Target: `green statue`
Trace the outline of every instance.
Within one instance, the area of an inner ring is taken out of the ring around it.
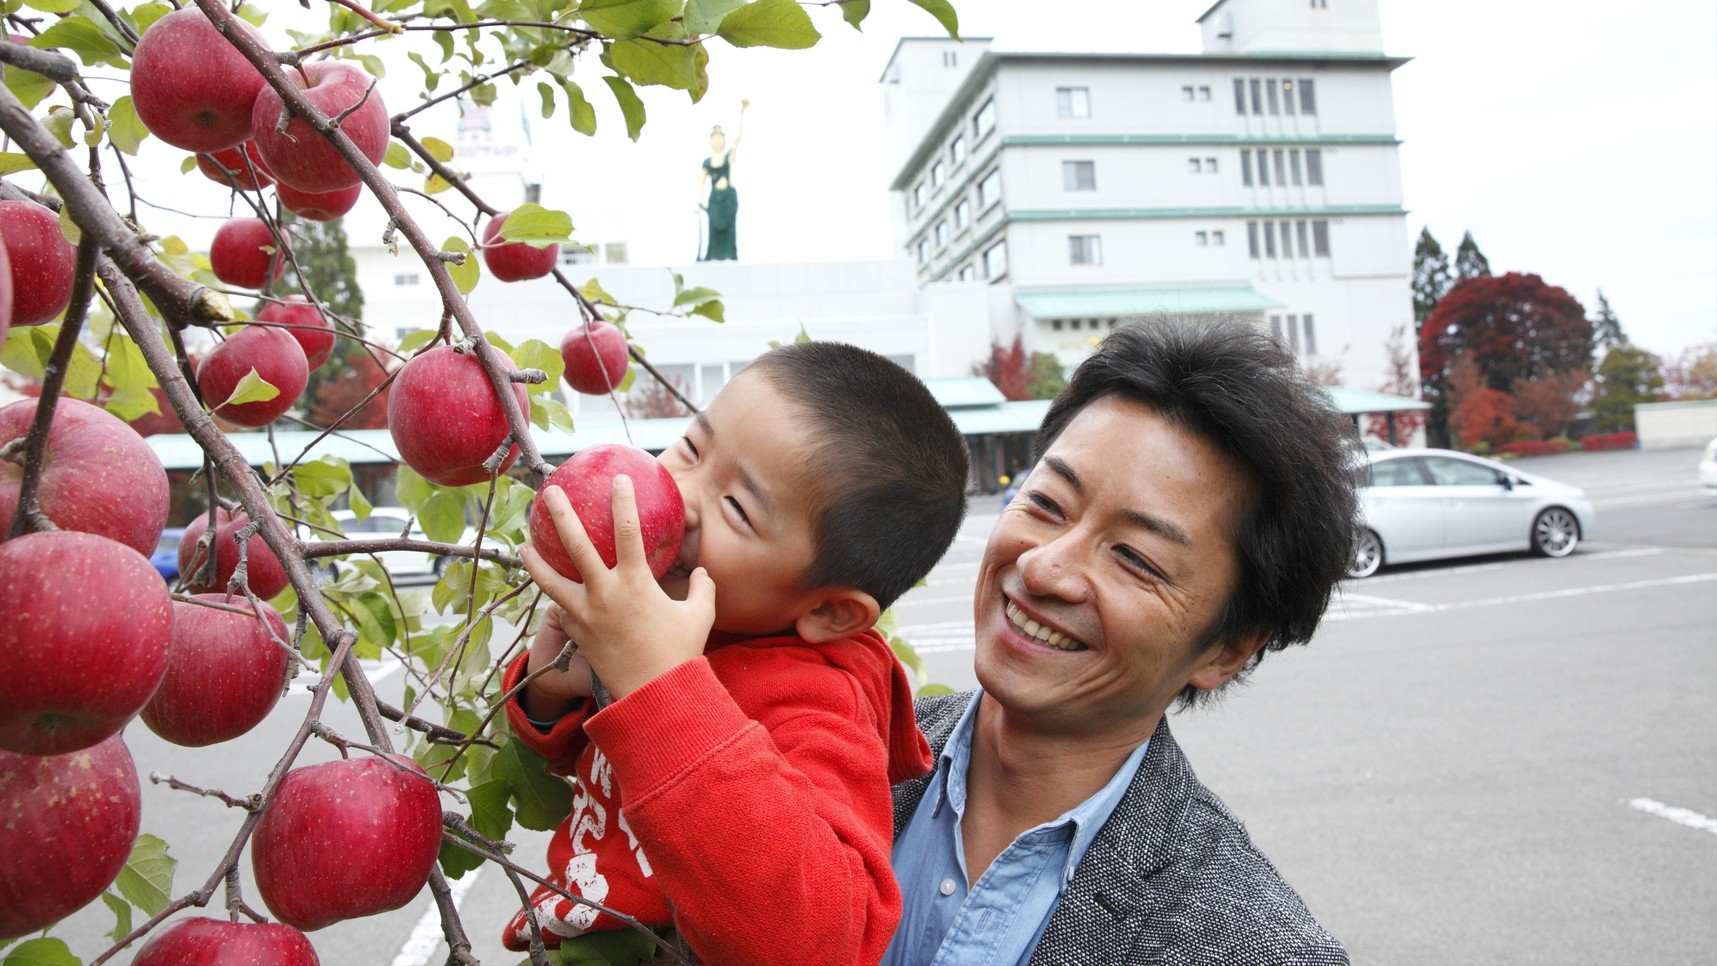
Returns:
[[[730,146],[719,124],[712,129],[710,140],[711,155],[703,162],[699,182],[700,195],[706,182],[711,183],[706,205],[700,206],[707,214],[708,227],[707,242],[699,261],[737,260],[736,222],[738,203],[737,193],[732,184],[731,171],[743,131],[744,112],[749,105],[749,100],[742,100],[739,126]]]

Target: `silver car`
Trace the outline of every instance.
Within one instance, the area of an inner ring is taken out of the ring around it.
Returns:
[[[1362,527],[1357,538],[1349,577],[1368,577],[1384,565],[1453,557],[1528,550],[1549,558],[1570,555],[1582,539],[1591,539],[1596,531],[1595,511],[1583,490],[1492,461],[1451,450],[1400,450],[1369,452],[1370,480],[1361,492]]]
[[[1699,482],[1702,489],[1706,494],[1717,495],[1717,438],[1713,438],[1704,449],[1697,471]]]

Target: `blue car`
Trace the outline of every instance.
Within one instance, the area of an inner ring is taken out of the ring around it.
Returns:
[[[168,527],[163,532],[149,561],[167,582],[176,581],[179,575],[178,548],[185,531],[184,527]]]

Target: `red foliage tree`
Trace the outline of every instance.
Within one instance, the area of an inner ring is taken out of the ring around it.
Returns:
[[[1419,387],[1411,350],[1406,335],[1406,325],[1394,327],[1386,344],[1388,359],[1385,369],[1385,378],[1377,387],[1379,391],[1409,398],[1417,398]],[[1412,438],[1425,422],[1423,410],[1405,410],[1394,413],[1395,441],[1404,442]],[[1385,441],[1390,441],[1388,416],[1383,413],[1367,414],[1365,434]]]
[[[1565,434],[1581,407],[1581,398],[1589,388],[1590,373],[1583,371],[1548,375],[1538,379],[1516,381],[1511,388],[1514,405],[1514,413],[1523,427],[1533,429],[1538,438],[1545,439]]]
[[[387,379],[389,369],[367,350],[350,354],[343,365],[339,359],[327,363],[327,367],[341,367],[322,380],[314,397],[305,403],[305,421],[319,427],[330,427],[349,410],[356,406]],[[340,426],[343,430],[386,429],[388,391],[384,390]]]
[[[986,362],[974,365],[973,374],[987,377],[1009,401],[1032,400],[1033,368],[1024,350],[1021,336],[1016,336],[1010,347],[1004,349],[999,342],[993,342],[991,357]]]

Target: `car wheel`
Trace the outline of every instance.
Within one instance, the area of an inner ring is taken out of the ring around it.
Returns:
[[[1373,575],[1382,565],[1384,557],[1383,546],[1379,537],[1373,530],[1368,528],[1362,530],[1356,538],[1353,556],[1347,574],[1351,578],[1364,578]]]
[[[1559,507],[1551,507],[1541,512],[1534,521],[1532,532],[1532,547],[1534,552],[1541,556],[1556,558],[1565,557],[1573,552],[1580,540],[1579,522],[1569,510]]]

